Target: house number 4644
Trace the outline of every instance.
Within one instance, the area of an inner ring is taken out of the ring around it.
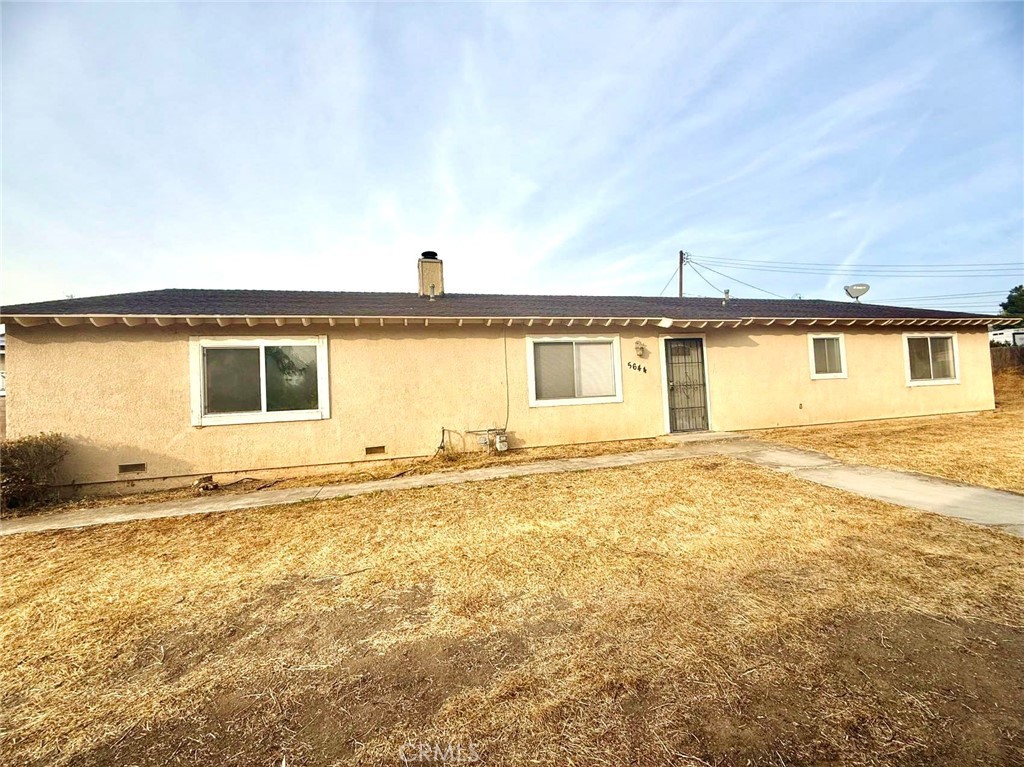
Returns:
[[[631,361],[627,363],[629,368],[636,371],[641,372],[646,374],[647,370],[646,366],[635,362]]]

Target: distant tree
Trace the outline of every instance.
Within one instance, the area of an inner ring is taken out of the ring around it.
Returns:
[[[1024,285],[1019,285],[1012,288],[1009,292],[1006,300],[1000,304],[1004,315],[1024,318]]]

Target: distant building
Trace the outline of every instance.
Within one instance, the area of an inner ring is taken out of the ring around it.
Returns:
[[[1019,327],[1015,328],[1008,328],[989,331],[989,340],[992,342],[1007,344],[1014,346],[1024,346],[1024,327]]]

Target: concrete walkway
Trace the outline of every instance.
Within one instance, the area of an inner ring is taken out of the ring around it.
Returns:
[[[394,478],[358,483],[319,486],[179,500],[158,503],[112,506],[0,521],[0,535],[78,528],[110,523],[222,512],[358,495],[376,492],[429,487],[551,473],[573,472],[689,459],[711,455],[725,455],[820,484],[903,506],[959,518],[968,522],[995,527],[1013,535],[1024,536],[1024,496],[1000,491],[949,482],[914,473],[898,472],[858,465],[844,464],[822,454],[781,446],[723,433],[681,443],[675,447],[627,453],[545,461]]]
[[[1013,535],[1024,537],[1024,496],[1008,492],[952,482],[919,473],[898,471],[840,462],[824,454],[775,444],[750,440],[737,445],[722,445],[719,452],[819,484],[851,492],[862,496],[919,510],[957,518],[970,523],[992,527]]]

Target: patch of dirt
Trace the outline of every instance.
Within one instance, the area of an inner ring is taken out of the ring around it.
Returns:
[[[310,591],[330,585],[297,578],[277,585],[241,611],[211,628],[194,627],[147,641],[139,648],[133,674],[159,673],[168,683],[218,656],[289,657],[329,645],[340,648],[336,656],[287,669],[264,663],[230,687],[217,687],[191,713],[136,730],[73,761],[72,765],[280,764],[283,753],[295,764],[327,764],[354,759],[367,735],[401,729],[416,733],[435,716],[447,700],[465,688],[486,686],[496,674],[522,663],[527,656],[529,636],[550,634],[559,624],[543,621],[516,634],[503,631],[467,637],[432,637],[398,643],[382,652],[374,649],[372,638],[398,626],[425,622],[432,594],[429,586],[385,594],[377,604],[343,605],[316,615],[304,614],[266,629],[263,616],[294,598],[311,599]],[[146,649],[159,645],[163,651],[159,661]]]
[[[780,668],[790,684],[762,684],[757,677],[758,667],[737,680],[731,712],[706,708],[695,724],[696,741],[704,746],[705,759],[713,763],[761,764],[777,753],[788,766],[849,763],[853,755],[872,755],[872,763],[917,765],[1024,764],[1024,640],[1023,630],[987,622],[951,622],[913,613],[894,615],[852,615],[823,628],[821,642],[804,654],[782,646],[765,655],[762,662]]]
[[[850,615],[819,627],[817,637],[780,637],[757,650],[759,658],[749,669],[727,669],[712,682],[698,674],[686,680],[691,690],[672,693],[679,680],[640,679],[627,686],[610,681],[591,699],[564,704],[548,711],[549,724],[571,728],[575,707],[599,706],[616,713],[607,726],[623,764],[689,763],[717,765],[772,764],[1015,765],[1024,763],[1024,630],[987,622],[952,622],[912,613]],[[286,754],[288,764],[382,763],[361,759],[363,744],[381,737],[391,742],[395,754],[385,763],[399,763],[398,748],[437,728],[448,706],[469,688],[488,689],[501,674],[528,667],[546,639],[575,628],[575,620],[548,620],[524,626],[522,631],[416,639],[378,651],[366,642],[373,634],[417,614],[430,603],[429,590],[392,596],[399,610],[341,607],[311,622],[307,615],[262,634],[252,624],[236,633],[206,638],[203,654],[172,645],[169,673],[182,673],[174,657],[202,664],[207,657],[240,649],[266,653],[284,645],[313,647],[328,641],[350,649],[322,668],[269,669],[237,679],[234,687],[214,689],[189,715],[152,724],[73,760],[75,765],[167,765],[172,764],[279,765]],[[485,744],[484,764],[511,764],[499,733],[476,732],[466,737]]]
[[[526,645],[522,637],[500,633],[482,638],[432,638],[402,644],[380,653],[366,649],[323,669],[286,670],[239,679],[235,687],[217,689],[187,717],[161,722],[150,728],[134,730],[118,743],[103,747],[72,763],[85,765],[252,764],[279,764],[284,753],[295,764],[327,764],[352,760],[367,736],[401,729],[413,732],[423,728],[447,701],[466,687],[486,685],[495,673],[524,659]]]

